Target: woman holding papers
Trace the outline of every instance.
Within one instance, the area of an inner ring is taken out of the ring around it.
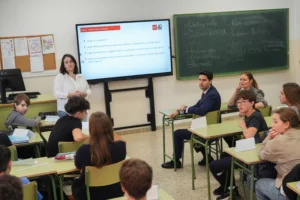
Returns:
[[[250,138],[254,137],[256,143],[261,142],[259,132],[268,130],[267,125],[260,111],[255,109],[256,101],[256,97],[254,93],[250,91],[244,90],[237,95],[237,105],[241,116],[245,116],[245,118],[240,121],[238,125],[240,127],[244,137],[246,138]],[[227,199],[230,195],[230,191],[228,187],[230,186],[230,178],[225,178],[230,176],[231,162],[232,158],[227,154],[222,154],[220,160],[216,160],[210,163],[210,170],[216,180],[220,183],[220,187],[214,190],[214,194],[219,196],[217,200],[223,199]],[[238,190],[236,186],[233,186],[233,195],[239,196]]]
[[[238,95],[240,91],[245,90],[253,92],[255,94],[256,98],[255,108],[260,108],[267,107],[268,105],[268,104],[264,99],[264,95],[263,91],[258,88],[258,85],[251,72],[242,72],[240,76],[240,80],[238,85],[228,103],[228,107],[231,108],[237,108],[237,95]]]
[[[280,94],[280,102],[283,104],[285,104],[296,112],[297,115],[300,122],[300,88],[298,84],[294,83],[285,83],[282,88]]]
[[[77,63],[75,59],[72,55],[68,54],[65,54],[62,58],[60,69],[60,73],[55,77],[54,84],[54,95],[57,99],[57,107],[58,115],[61,117],[67,114],[65,110],[64,106],[67,102],[69,97],[76,96],[86,97],[91,94],[91,91],[88,84],[86,80],[82,74],[79,74]]]
[[[85,166],[94,166],[100,168],[104,166],[122,161],[126,158],[126,144],[122,141],[114,141],[114,133],[111,121],[109,117],[105,113],[99,112],[94,112],[89,119],[89,127],[90,137],[89,144],[82,145],[76,152],[75,161],[75,166],[82,171],[79,179],[74,179],[72,186],[72,193],[76,200],[82,200],[86,199],[85,172]],[[122,191],[120,183],[116,183],[108,186],[100,187],[94,187],[90,188],[91,199],[98,200],[104,200],[122,196],[125,194]]]
[[[281,108],[278,110],[274,111],[273,118],[272,128],[270,130],[268,135],[259,148],[258,155],[260,159],[265,160],[276,163],[277,177],[276,179],[263,178],[258,180],[255,186],[256,195],[258,200],[288,200],[288,198],[286,197],[282,188],[282,181],[285,176],[293,169],[293,167],[300,163],[300,153],[299,149],[300,139],[300,133],[298,117],[296,113],[293,109],[287,108]]]
[[[57,155],[58,153],[58,143],[62,141],[73,141],[80,142],[85,140],[89,137],[85,135],[84,135],[82,131],[82,121],[86,115],[87,114],[87,110],[90,109],[90,104],[85,98],[78,96],[74,96],[69,98],[67,103],[65,106],[65,108],[68,113],[68,114],[60,118],[56,123],[51,132],[47,146],[48,150],[48,157],[53,157]]]

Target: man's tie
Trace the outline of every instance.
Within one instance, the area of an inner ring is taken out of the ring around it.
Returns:
[[[204,96],[204,92],[202,92],[201,98],[202,100]]]

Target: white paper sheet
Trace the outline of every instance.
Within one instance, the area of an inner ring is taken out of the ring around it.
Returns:
[[[15,57],[9,57],[11,56],[5,57],[3,55],[2,59],[3,63],[3,69],[12,69],[16,68],[15,63]]]
[[[34,37],[32,38],[28,38],[28,43],[29,51],[31,56],[36,55],[41,55],[42,53],[42,49],[41,44],[40,37]]]
[[[158,190],[158,185],[152,185],[152,187],[147,191],[146,198],[148,200],[157,200],[159,199]]]
[[[15,38],[14,41],[15,46],[15,50],[16,56],[24,56],[29,55],[28,53],[28,49],[27,38]]]
[[[42,39],[42,46],[43,54],[46,54],[55,53],[54,45],[54,41],[52,36],[43,36]]]
[[[22,129],[16,128],[13,133],[13,136],[22,137],[24,137],[28,136],[28,129]]]
[[[235,152],[239,152],[251,150],[256,148],[255,141],[254,137],[249,138],[240,140],[237,140],[236,143]]]
[[[1,46],[2,58],[10,57],[14,57],[15,56],[14,49],[14,43],[13,39],[2,39],[1,42]],[[4,64],[4,61],[3,62]]]
[[[200,117],[192,120],[190,129],[196,129],[203,128],[207,127],[207,121],[205,116],[201,117]]]
[[[31,72],[40,72],[44,71],[43,56],[41,55],[38,55],[34,56],[30,56],[30,60]]]
[[[56,122],[59,118],[59,116],[46,115],[45,122]]]

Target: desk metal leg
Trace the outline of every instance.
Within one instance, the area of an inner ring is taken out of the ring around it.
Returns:
[[[173,158],[174,166],[174,170],[175,172],[177,168],[176,163],[175,147],[174,134],[174,120],[171,121],[172,126],[172,130],[171,134],[172,132],[172,137],[173,151]]]
[[[206,140],[204,147],[205,148],[206,164],[207,179],[208,193],[208,198],[209,200],[211,199],[210,186],[210,178],[209,169],[209,165],[208,156],[209,146],[208,144],[209,140]]]
[[[232,200],[233,189],[233,185],[234,171],[234,165],[235,161],[234,157],[232,157],[231,168],[230,184],[230,200]]]
[[[53,191],[53,196],[54,200],[58,200],[57,199],[56,187],[54,179],[52,175],[49,175],[49,176],[51,180],[52,187]]]
[[[64,175],[60,175],[58,176],[59,180],[60,194],[60,199],[63,200],[64,200],[63,187],[63,179]]]
[[[250,194],[250,200],[253,200],[254,186],[254,166],[256,165],[251,165],[251,179]]]
[[[195,182],[194,180],[196,179],[195,174],[194,157],[194,148],[193,150],[194,142],[194,137],[193,135],[195,134],[192,134],[190,142],[191,159],[192,167],[192,189],[195,190]]]
[[[165,149],[165,115],[163,115],[162,120],[163,128],[162,126],[163,130],[163,162],[165,165],[166,160],[165,155],[166,154]]]

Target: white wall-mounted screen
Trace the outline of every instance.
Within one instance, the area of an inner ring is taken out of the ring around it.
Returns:
[[[160,76],[173,75],[172,64],[170,28],[170,19],[154,20],[122,22],[118,22],[85,24],[76,24],[79,59],[79,64],[80,70],[89,83],[136,78]]]

